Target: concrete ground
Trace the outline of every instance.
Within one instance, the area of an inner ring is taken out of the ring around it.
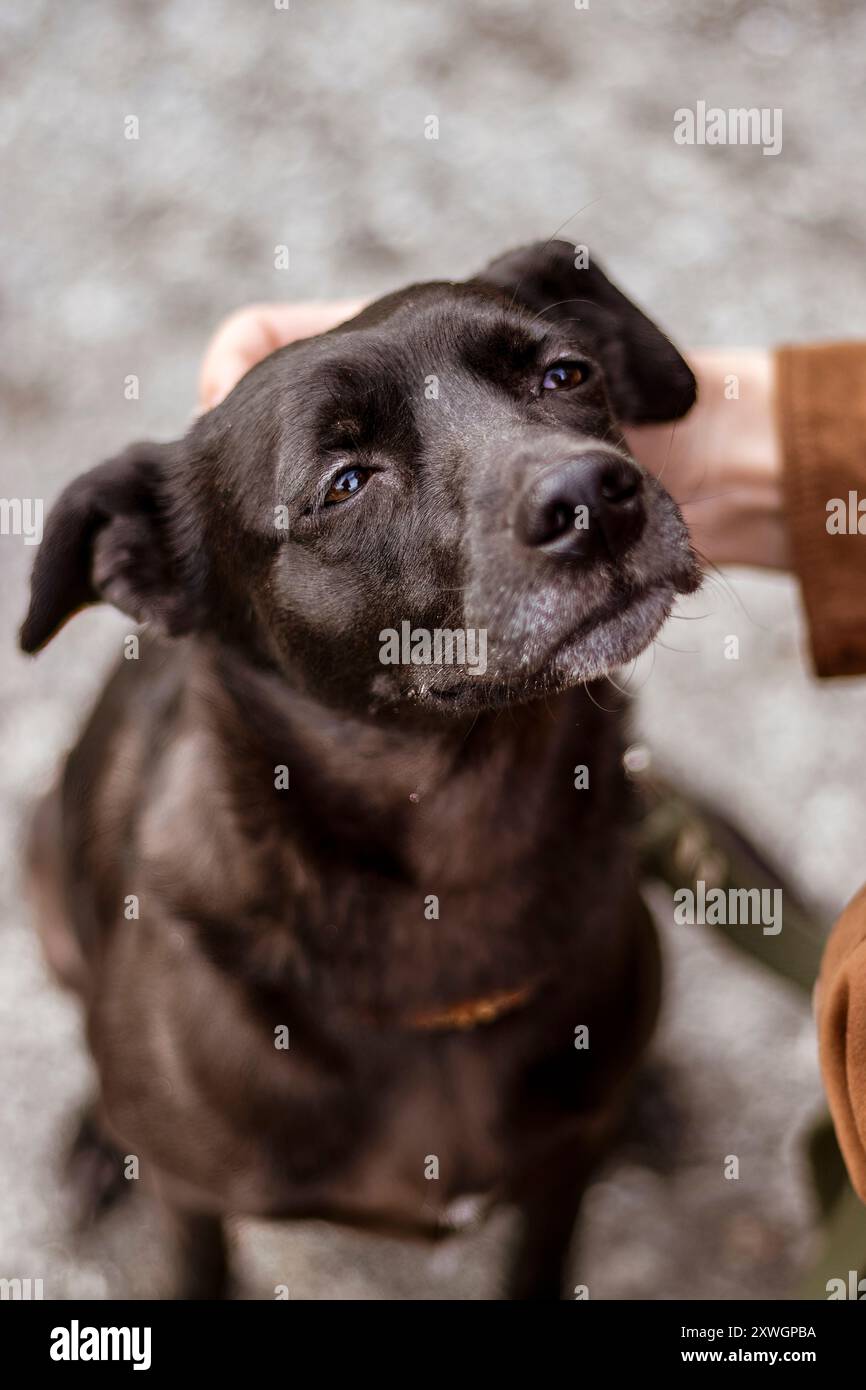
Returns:
[[[252,299],[371,295],[415,278],[459,277],[507,246],[565,230],[603,255],[611,272],[685,344],[765,343],[863,334],[862,229],[866,205],[859,121],[866,12],[852,0],[818,6],[661,0],[519,3],[515,0],[292,0],[287,12],[264,0],[62,6],[34,2],[1,13],[4,194],[0,216],[3,329],[0,495],[52,499],[64,481],[134,438],[177,435],[192,412],[197,364],[209,332],[225,312]],[[698,927],[674,927],[659,896],[668,972],[665,1015],[658,1043],[687,1116],[670,1174],[659,1177],[638,1154],[617,1161],[589,1193],[582,1277],[596,1298],[766,1298],[790,1292],[815,1243],[801,1137],[822,1104],[806,1000]],[[20,892],[18,840],[25,810],[50,776],[128,625],[108,611],[83,615],[33,664],[13,651],[33,551],[18,537],[0,537],[3,750],[0,756],[0,1069],[0,1276],[43,1278],[46,1297],[140,1296],[167,1289],[165,1254],[146,1196],[138,1195],[85,1240],[70,1237],[55,1165],[89,1075],[76,1011],[45,978]],[[866,683],[818,684],[809,677],[798,597],[791,581],[732,574],[684,606],[647,659],[633,676],[638,729],[677,778],[730,811],[829,916],[866,879]],[[236,1234],[245,1295],[270,1298],[277,1282],[308,1298],[481,1298],[492,1295],[510,1218],[433,1251],[314,1226],[292,1229],[244,1224]],[[784,150],[770,159],[754,148],[680,147],[672,141],[673,111],[701,99],[722,106],[760,105],[784,110]],[[724,1155],[740,1155],[740,1181],[723,1179]],[[722,659],[723,637],[740,636],[740,661]],[[289,246],[289,270],[273,269],[276,245]],[[423,138],[427,116],[439,117],[439,140]],[[123,138],[128,116],[138,117],[139,139]],[[139,399],[125,399],[128,376],[139,378]]]

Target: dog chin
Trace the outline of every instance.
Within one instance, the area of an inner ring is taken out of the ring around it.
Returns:
[[[571,685],[600,678],[640,655],[652,642],[670,614],[677,593],[673,586],[658,585],[643,592],[622,609],[604,617],[583,633],[569,638],[558,648],[550,665],[551,681],[557,685]]]
[[[559,641],[547,658],[530,675],[521,669],[509,675],[500,670],[495,675],[468,677],[446,683],[434,680],[417,696],[423,701],[451,714],[462,714],[527,702],[600,678],[640,655],[657,635],[669,615],[678,592],[685,587],[674,583],[652,585],[618,608],[582,622],[578,630],[569,633]]]

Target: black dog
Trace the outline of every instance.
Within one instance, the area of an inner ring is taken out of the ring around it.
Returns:
[[[176,444],[136,446],[71,483],[54,508],[36,561],[22,647],[36,652],[76,608],[106,599],[159,635],[115,673],[33,829],[31,864],[50,961],[83,998],[101,1091],[78,1148],[107,1189],[121,1170],[110,1149],[133,1155],[176,1220],[185,1296],[219,1296],[227,1280],[222,1216],[319,1217],[431,1235],[451,1229],[467,1195],[518,1205],[523,1227],[508,1285],[510,1297],[558,1297],[581,1189],[622,1121],[636,1065],[655,1018],[658,984],[656,940],[636,897],[619,715],[599,709],[586,685],[642,651],[699,573],[676,505],[629,457],[618,423],[674,419],[693,404],[694,378],[669,341],[593,266],[576,270],[573,249],[558,241],[508,254],[471,282],[422,284],[384,298],[335,331],[273,353]]]

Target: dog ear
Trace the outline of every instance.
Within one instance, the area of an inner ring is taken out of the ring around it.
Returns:
[[[692,372],[663,332],[612,284],[592,257],[578,257],[572,244],[559,240],[527,246],[496,259],[474,279],[484,284],[496,286],[520,304],[551,321],[569,323],[603,367],[610,400],[617,418],[624,423],[645,423],[673,420],[687,413],[696,398],[696,384]]]
[[[81,476],[66,487],[50,513],[33,568],[29,611],[19,633],[22,650],[31,654],[43,647],[69,617],[85,605],[107,601],[139,622],[149,622],[169,635],[178,635],[195,625],[196,604],[193,585],[174,554],[173,533],[177,523],[169,498],[170,467],[178,445],[139,444]],[[186,536],[184,553],[196,552],[190,537]]]

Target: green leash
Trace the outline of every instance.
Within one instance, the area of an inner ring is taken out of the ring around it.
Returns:
[[[640,755],[632,775],[642,800],[643,813],[639,828],[641,878],[665,883],[675,893],[703,882],[708,889],[734,890],[738,889],[783,890],[784,930],[771,936],[749,924],[710,923],[726,940],[776,974],[811,994],[831,922],[804,905],[776,868],[720,814],[679,792],[654,774]],[[791,1297],[811,1300],[826,1299],[838,1280],[855,1290],[859,1279],[866,1275],[866,1210],[850,1186],[829,1115],[825,1112],[817,1119],[805,1142],[821,1221],[820,1251]]]

